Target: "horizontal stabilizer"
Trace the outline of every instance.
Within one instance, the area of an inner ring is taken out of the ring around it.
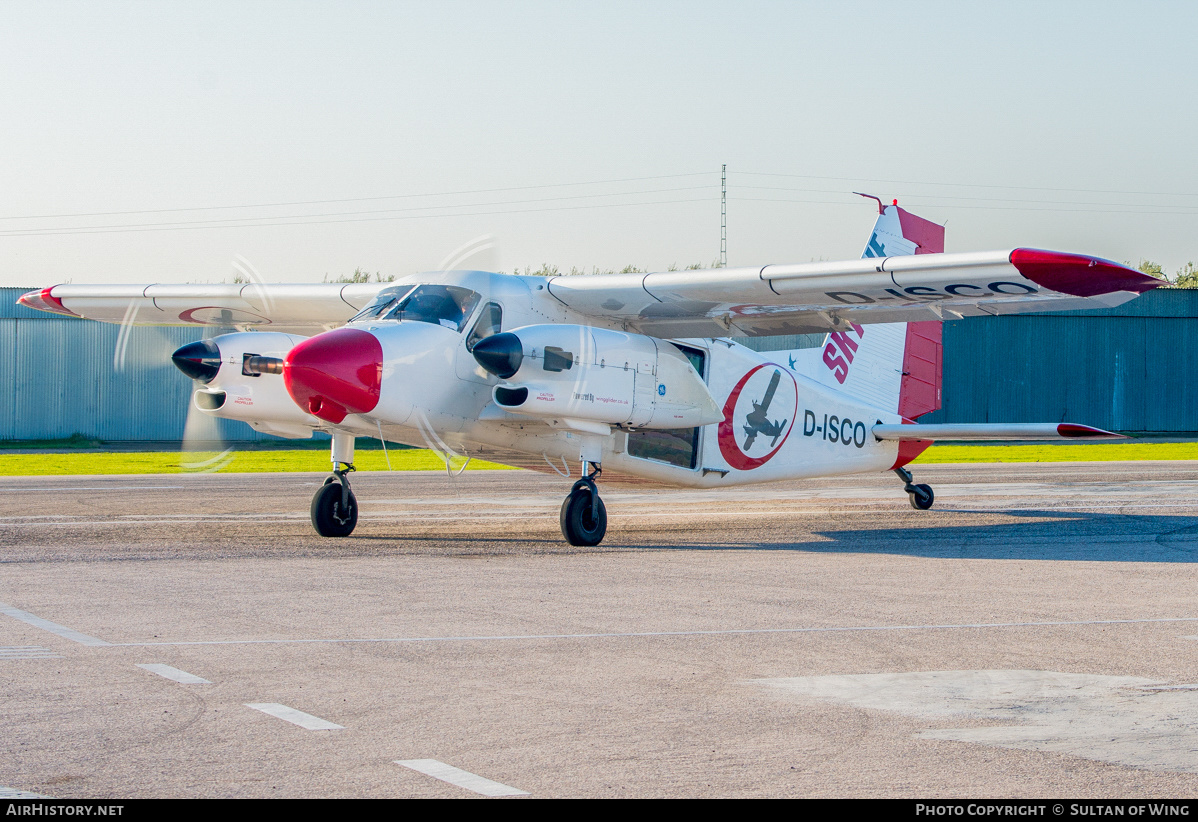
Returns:
[[[991,424],[910,424],[892,425],[880,424],[873,426],[872,433],[877,440],[965,441],[1006,441],[1074,439],[1126,439],[1123,435],[1093,427],[1071,423],[995,423]]]

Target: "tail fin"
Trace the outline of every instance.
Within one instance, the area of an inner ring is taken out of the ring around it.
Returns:
[[[912,420],[940,408],[942,358],[941,323],[928,322],[857,325],[828,335],[813,366],[809,365],[804,372],[821,382],[878,408]],[[913,214],[893,203],[885,207],[879,199],[879,215],[863,253],[863,258],[944,252],[944,227]]]

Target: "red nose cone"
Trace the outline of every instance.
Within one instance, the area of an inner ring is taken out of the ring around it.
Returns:
[[[296,345],[284,358],[283,377],[288,392],[300,407],[318,417],[334,424],[340,423],[348,413],[367,413],[375,407],[379,399],[383,353],[377,338],[367,332],[358,329],[342,328],[317,335]]]

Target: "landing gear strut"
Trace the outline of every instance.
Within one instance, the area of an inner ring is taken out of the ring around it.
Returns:
[[[903,467],[893,469],[894,473],[904,482],[904,490],[908,493],[911,506],[918,510],[926,510],[932,507],[934,500],[934,493],[930,485],[924,484],[913,484],[913,477],[910,471]]]
[[[606,507],[600,497],[595,481],[601,473],[601,467],[595,463],[583,461],[584,476],[575,482],[570,493],[563,502],[560,513],[560,523],[562,532],[569,544],[576,546],[594,546],[599,544],[605,535],[607,523]],[[594,469],[588,472],[588,468]]]
[[[356,525],[358,513],[357,503],[349,483],[348,474],[355,470],[353,463],[354,440],[352,435],[337,433],[333,434],[333,471],[313,497],[310,509],[311,523],[319,535],[327,537],[344,537],[352,533]]]

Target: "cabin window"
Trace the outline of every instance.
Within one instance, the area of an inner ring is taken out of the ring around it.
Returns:
[[[642,429],[628,433],[627,450],[630,456],[667,463],[678,467],[691,469],[695,468],[698,449],[699,428],[685,429]]]
[[[466,347],[468,351],[472,351],[475,345],[481,340],[501,332],[502,322],[502,307],[496,303],[491,302],[484,307],[479,317],[467,338]]]

